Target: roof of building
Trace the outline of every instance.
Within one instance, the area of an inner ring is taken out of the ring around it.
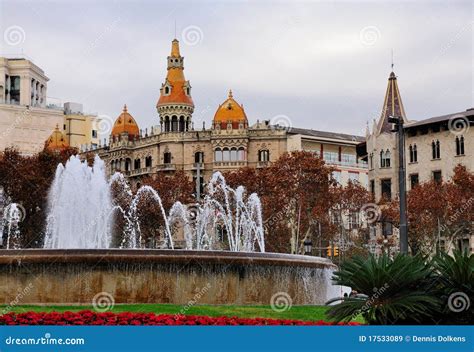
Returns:
[[[383,106],[380,119],[378,123],[377,130],[378,133],[390,133],[392,129],[392,124],[387,121],[390,116],[398,117],[402,117],[405,122],[407,122],[406,116],[402,101],[399,91],[396,74],[392,71],[389,77]]]
[[[66,139],[62,132],[59,129],[58,125],[56,125],[56,127],[46,142],[45,147],[46,150],[53,151],[60,151],[68,148],[69,144]]]
[[[214,123],[246,123],[248,122],[246,114],[244,110],[243,105],[239,104],[233,97],[232,90],[229,90],[228,97],[222,104],[220,104],[215,114],[213,119]]]
[[[115,122],[111,134],[113,136],[117,136],[123,133],[128,133],[129,137],[136,138],[139,134],[139,129],[138,125],[135,120],[129,112],[126,105],[124,105],[123,111],[118,117]]]
[[[467,118],[472,122],[474,119],[474,108],[470,108],[465,111],[434,117],[418,121],[411,122],[406,124],[404,128],[409,128],[423,126],[427,125],[440,123],[452,120]]]
[[[314,137],[332,139],[345,141],[349,140],[355,142],[361,142],[365,141],[365,138],[361,136],[352,135],[340,133],[321,131],[309,129],[295,128],[291,127],[288,131],[288,134],[299,134]]]
[[[171,66],[168,64],[168,70],[166,80],[161,90],[157,106],[161,105],[177,103],[180,104],[194,105],[191,95],[186,92],[187,85],[189,84],[186,80],[184,74],[184,68],[182,64],[183,57],[180,56],[179,41],[175,38],[172,42],[172,47],[170,56],[168,58],[168,62],[172,60],[180,60],[180,64]],[[169,86],[171,87],[169,94],[165,94],[164,87]]]

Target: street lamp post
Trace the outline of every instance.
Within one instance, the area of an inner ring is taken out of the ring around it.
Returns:
[[[304,241],[304,249],[305,255],[311,255],[312,253],[312,243],[311,239],[307,238]]]
[[[407,223],[406,202],[406,180],[405,157],[405,138],[403,125],[404,123],[402,116],[398,117],[391,116],[388,118],[388,122],[395,124],[395,128],[393,131],[398,132],[398,137],[399,173],[399,192],[400,214],[400,225],[399,229],[400,235],[400,252],[403,254],[408,254],[408,227]]]

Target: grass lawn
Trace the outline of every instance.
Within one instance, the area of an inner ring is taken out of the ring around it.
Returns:
[[[328,320],[324,314],[328,308],[325,306],[292,306],[289,310],[282,312],[276,312],[272,310],[270,306],[222,306],[200,305],[192,306],[187,309],[183,306],[179,305],[165,304],[116,304],[111,311],[116,313],[119,312],[152,312],[158,314],[181,314],[192,315],[215,316],[235,316],[245,318],[251,318],[260,317],[265,318],[286,319],[310,321],[317,320]],[[92,306],[50,306],[28,305],[14,306],[10,311],[19,313],[28,311],[41,312],[48,312],[55,311],[60,312],[69,311],[94,310]],[[353,321],[363,323],[362,317],[358,317]],[[7,307],[0,305],[0,313]]]

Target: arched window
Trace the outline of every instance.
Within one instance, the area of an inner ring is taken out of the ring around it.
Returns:
[[[243,147],[239,147],[238,150],[238,160],[240,161],[244,161],[246,160],[245,153],[245,149]]]
[[[418,145],[414,144],[413,149],[413,159],[416,164],[417,161],[417,146]]]
[[[165,95],[169,95],[170,93],[170,89],[167,85],[165,88]]]
[[[260,150],[258,154],[258,161],[261,162],[265,162],[269,161],[269,151],[267,150]]]
[[[237,161],[237,148],[233,147],[232,149],[231,147],[230,155],[231,161]]]
[[[139,159],[135,159],[134,162],[134,169],[140,169],[141,167],[141,160]]]
[[[223,153],[221,149],[219,148],[218,147],[215,151],[215,162],[222,162],[223,158]]]
[[[409,155],[410,163],[411,163],[415,162],[412,160],[414,160],[413,155],[413,148],[411,144],[409,147]]]
[[[432,141],[432,158],[435,159],[440,159],[440,143],[438,139],[435,143],[435,141]]]
[[[185,121],[184,116],[180,116],[179,119],[179,130],[180,132],[184,132],[185,130]]]
[[[385,165],[386,167],[390,167],[391,165],[391,154],[389,150],[387,149],[385,153]]]
[[[462,135],[461,137],[457,136],[456,137],[456,154],[457,156],[464,155],[464,138]]]
[[[130,171],[131,167],[131,159],[127,158],[125,162],[125,171]]]
[[[169,116],[165,116],[165,132],[169,132],[170,130],[170,118]]]
[[[175,115],[173,115],[171,119],[171,131],[175,132],[178,131],[178,117]]]
[[[170,164],[172,159],[172,156],[170,152],[164,152],[163,156],[164,164]]]
[[[195,158],[195,163],[203,163],[204,161],[204,153],[202,152],[197,152],[194,154]]]
[[[230,155],[230,150],[228,148],[224,148],[223,151],[223,160],[224,162],[229,161],[231,160]]]

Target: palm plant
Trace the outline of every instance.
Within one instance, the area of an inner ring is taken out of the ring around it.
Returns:
[[[368,258],[356,257],[342,263],[340,270],[334,273],[333,281],[337,284],[351,287],[357,294],[348,297],[331,299],[327,304],[338,302],[340,303],[331,307],[327,312],[328,317],[338,322],[347,322],[360,314],[370,324],[419,324],[432,322],[432,315],[440,306],[441,300],[423,289],[432,281],[432,271],[430,266],[422,256],[414,256],[398,255],[392,260],[387,255],[383,255],[378,258],[372,256]]]
[[[441,253],[436,256],[433,261],[433,266],[436,276],[432,285],[437,295],[443,302],[435,318],[437,323],[446,324],[469,324],[474,316],[474,255],[466,252],[455,251],[452,256],[445,253]]]

